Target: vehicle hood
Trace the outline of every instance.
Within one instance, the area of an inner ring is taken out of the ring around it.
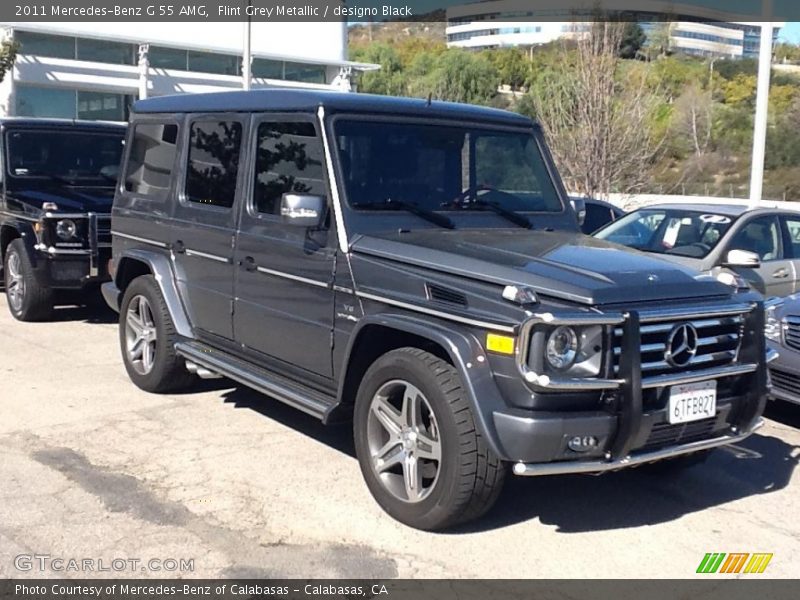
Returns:
[[[82,213],[88,212],[103,213],[110,213],[114,195],[114,188],[92,187],[60,187],[56,189],[49,189],[9,190],[7,196],[9,203],[16,203],[18,208],[32,210],[41,210],[42,205],[47,202],[54,202],[58,207],[58,212],[69,213],[73,212]]]
[[[542,295],[589,305],[597,305],[730,296],[730,287],[713,280],[696,280],[697,272],[675,263],[655,258],[628,248],[573,232],[557,232],[521,230],[421,230],[413,232],[394,232],[360,237],[351,245],[354,254],[364,254],[502,285],[521,285],[530,287]]]

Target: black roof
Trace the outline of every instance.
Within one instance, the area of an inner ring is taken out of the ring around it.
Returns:
[[[260,111],[313,112],[321,106],[332,112],[348,112],[394,114],[431,117],[452,118],[463,120],[485,120],[512,125],[531,126],[531,120],[517,113],[473,105],[434,101],[429,104],[428,100],[320,90],[274,89],[173,95],[152,98],[135,102],[132,109],[137,113],[227,112],[256,112]]]
[[[0,119],[0,123],[4,127],[8,128],[13,127],[36,128],[57,129],[67,129],[78,128],[86,130],[91,129],[113,132],[124,133],[127,124],[122,123],[103,121],[98,121],[67,119],[23,117],[5,117]]]

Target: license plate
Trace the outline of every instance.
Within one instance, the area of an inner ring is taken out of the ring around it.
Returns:
[[[668,417],[670,424],[684,423],[714,417],[716,412],[717,381],[712,381],[701,382],[674,386],[670,388]]]

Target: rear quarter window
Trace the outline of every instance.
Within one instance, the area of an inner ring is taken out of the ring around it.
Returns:
[[[126,191],[134,194],[159,198],[165,198],[170,188],[176,155],[178,135],[178,125],[173,123],[139,123],[134,125],[131,137],[131,145],[125,170],[124,183]]]

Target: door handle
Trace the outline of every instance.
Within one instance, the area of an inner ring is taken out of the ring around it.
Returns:
[[[789,274],[788,270],[785,268],[783,268],[776,270],[772,275],[773,278],[786,278],[790,275]]]
[[[184,243],[180,240],[176,240],[172,246],[172,250],[177,254],[181,254],[185,253],[185,247]]]
[[[247,272],[252,272],[257,270],[257,266],[253,257],[247,255],[245,258],[239,261],[239,266],[243,267]]]

